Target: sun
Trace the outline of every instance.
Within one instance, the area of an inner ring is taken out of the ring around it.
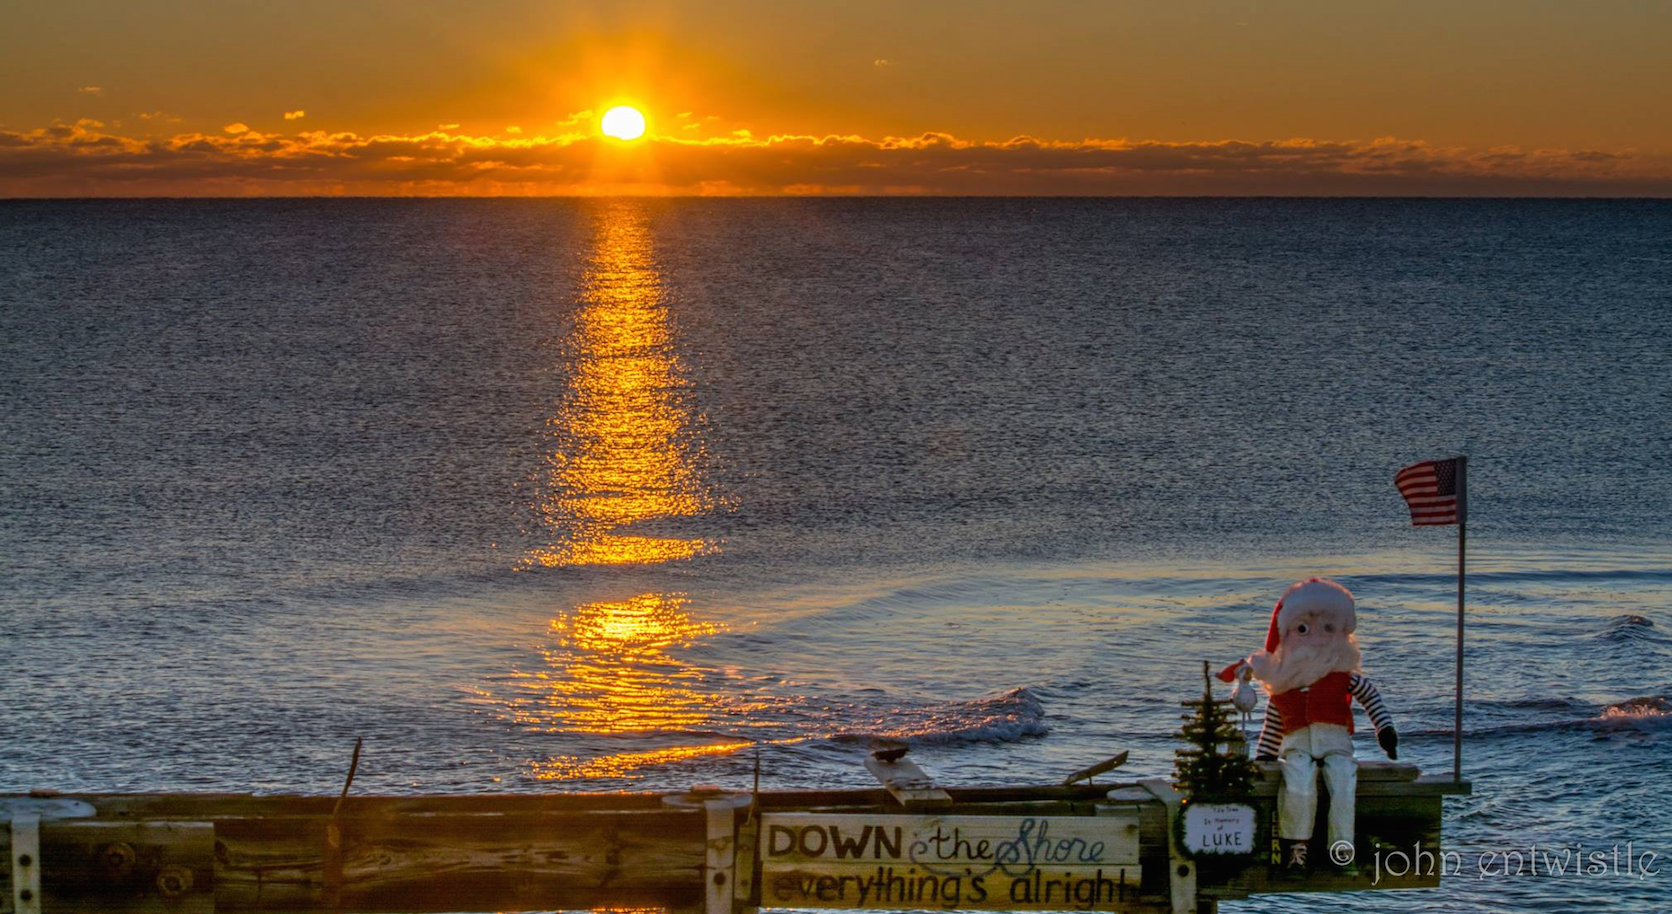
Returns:
[[[603,116],[601,122],[601,131],[604,135],[625,141],[638,140],[646,131],[646,121],[644,115],[636,109],[630,106],[621,105],[609,109]]]

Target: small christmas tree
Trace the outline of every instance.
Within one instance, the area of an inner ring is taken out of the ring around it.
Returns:
[[[1184,707],[1194,709],[1194,713],[1182,715],[1183,726],[1174,736],[1188,743],[1192,747],[1176,751],[1175,787],[1192,798],[1226,798],[1247,796],[1257,770],[1244,751],[1244,734],[1235,721],[1231,701],[1214,699],[1208,662],[1203,661],[1204,691],[1201,700],[1181,702]]]

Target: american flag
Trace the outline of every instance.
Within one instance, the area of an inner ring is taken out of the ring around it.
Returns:
[[[1459,462],[1457,458],[1420,462],[1401,469],[1394,478],[1395,484],[1408,504],[1413,525],[1446,525],[1459,523],[1460,510],[1458,492]]]

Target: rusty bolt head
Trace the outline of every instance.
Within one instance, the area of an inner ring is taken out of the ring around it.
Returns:
[[[132,846],[124,842],[116,842],[103,846],[98,853],[98,862],[106,871],[112,874],[125,874],[131,870],[136,860],[136,854]]]
[[[176,898],[190,891],[194,882],[192,871],[188,868],[176,865],[163,866],[157,873],[156,884],[161,894],[166,898]]]

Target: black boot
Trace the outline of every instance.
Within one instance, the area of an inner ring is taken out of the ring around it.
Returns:
[[[1352,845],[1341,843],[1330,846],[1330,862],[1336,875],[1348,877],[1357,877],[1360,873],[1356,860],[1357,856]]]
[[[1303,879],[1309,874],[1310,868],[1308,864],[1308,842],[1304,840],[1280,840],[1280,852],[1282,872],[1285,878],[1292,879]]]

